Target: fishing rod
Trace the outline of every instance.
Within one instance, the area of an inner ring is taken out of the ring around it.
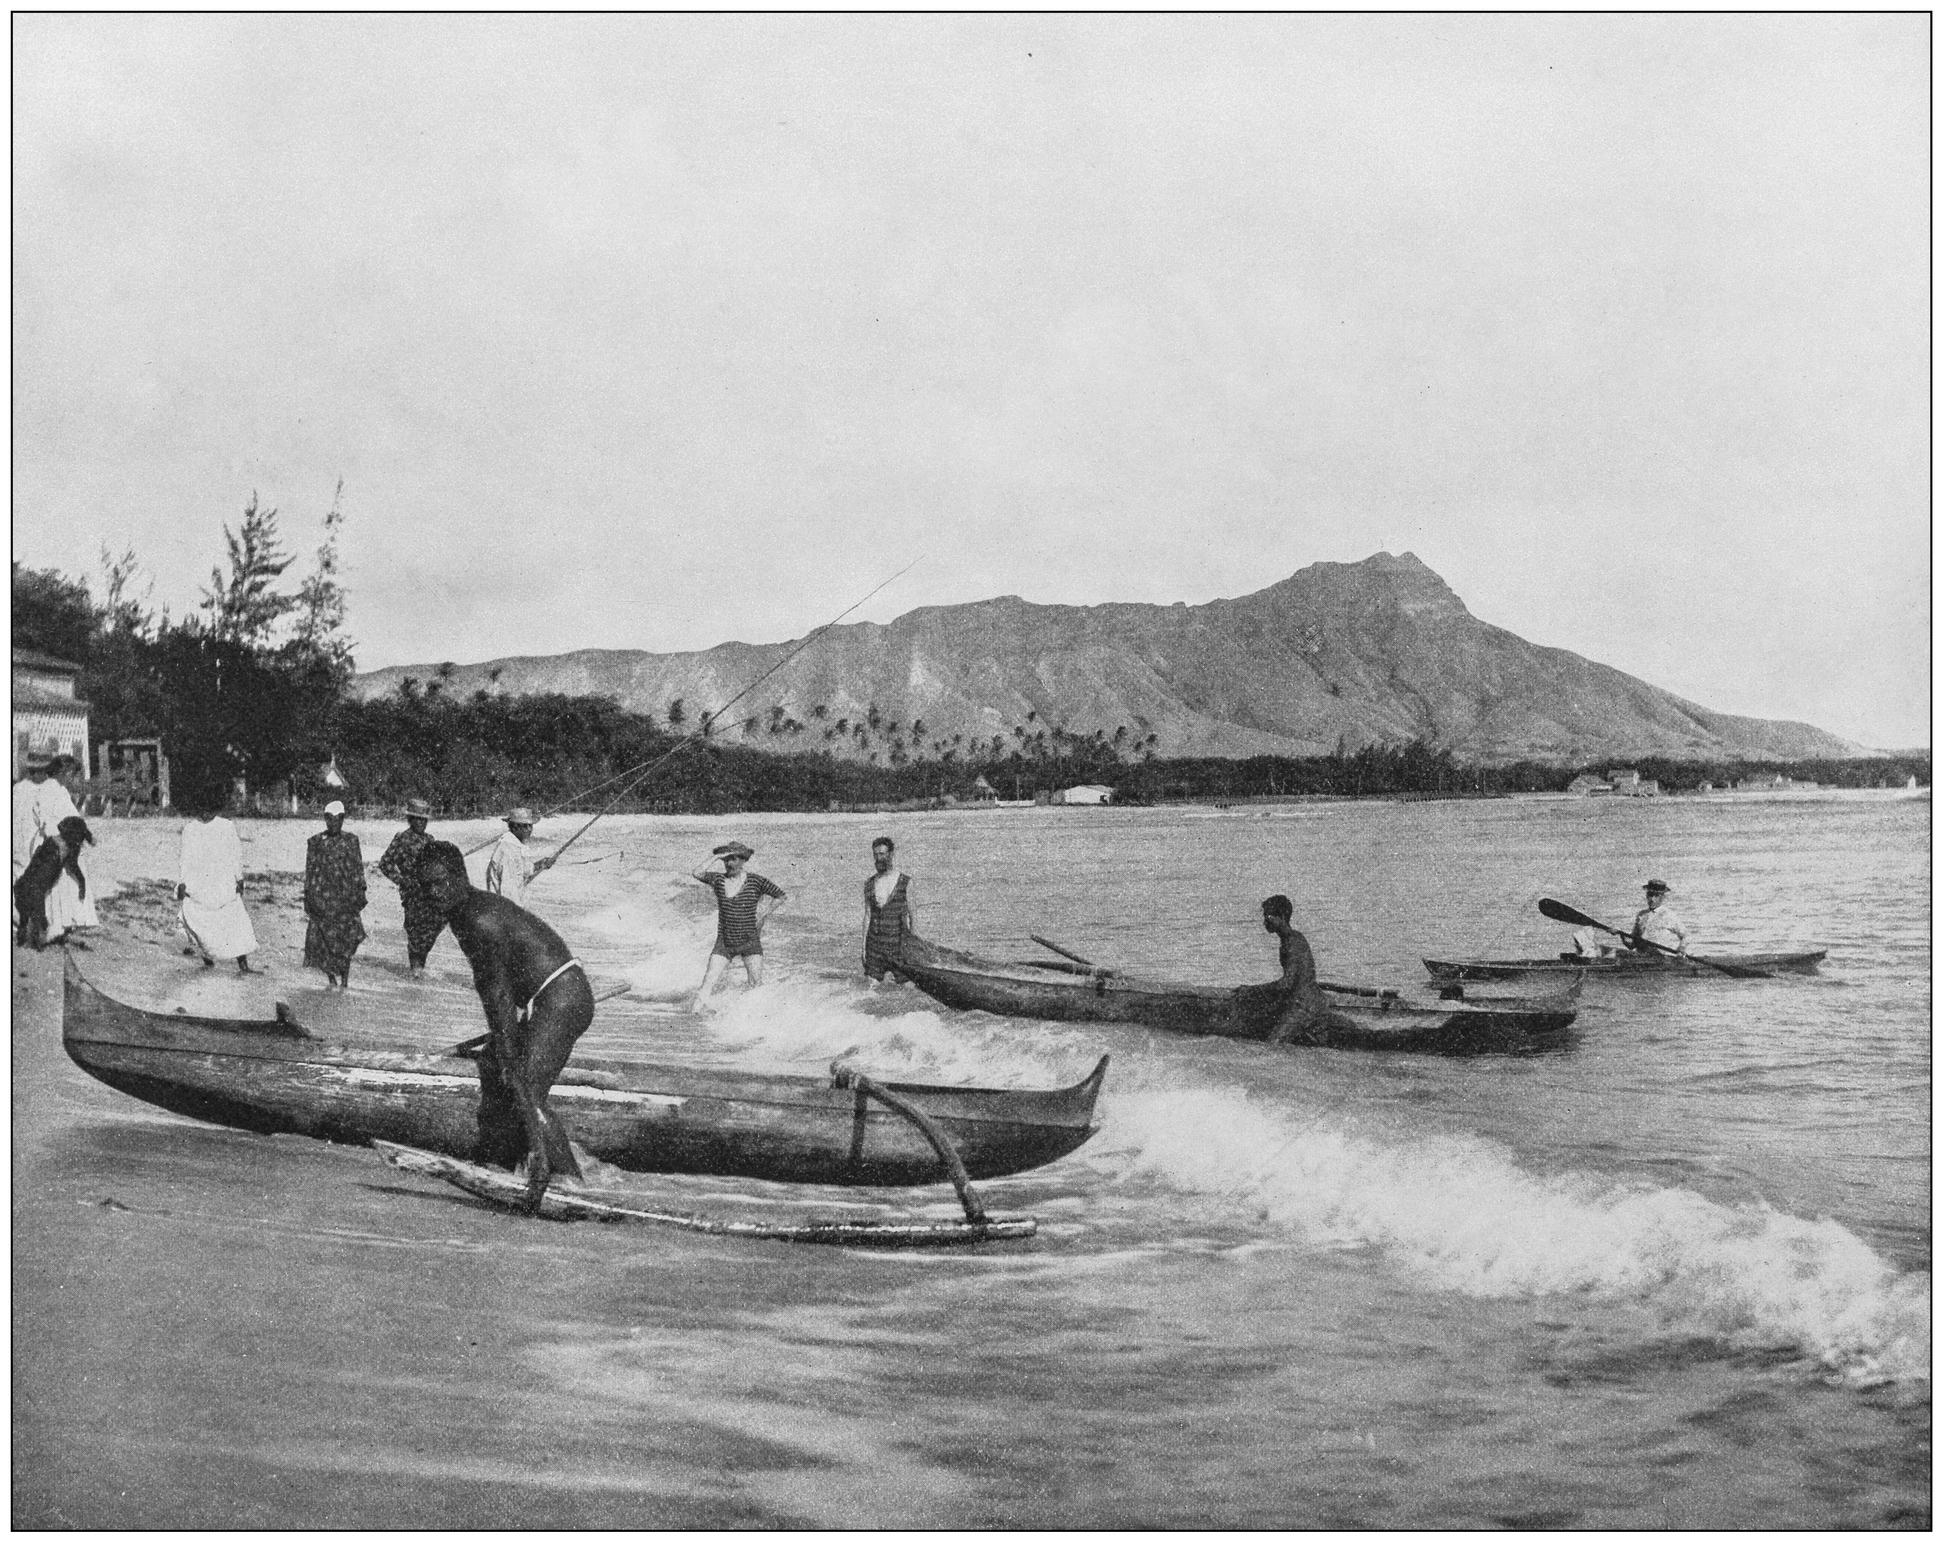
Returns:
[[[555,850],[551,857],[555,862],[596,823],[610,812],[649,775],[685,748],[705,740],[714,724],[734,706],[811,646],[832,628],[918,564],[920,557],[891,575],[831,620],[816,629],[772,666],[716,710],[702,714],[700,734],[681,739],[665,753],[640,767],[625,770],[557,805],[555,811],[624,777],[631,778],[611,800]],[[472,850],[477,851],[493,843],[487,842]]]

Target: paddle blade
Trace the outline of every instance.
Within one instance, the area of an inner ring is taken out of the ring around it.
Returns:
[[[1541,913],[1549,919],[1573,926],[1588,926],[1611,932],[1616,929],[1554,899],[1541,898],[1537,905]]]

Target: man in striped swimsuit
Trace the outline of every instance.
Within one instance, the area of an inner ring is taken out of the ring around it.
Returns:
[[[872,857],[876,871],[863,885],[866,923],[863,969],[872,981],[881,981],[888,971],[900,984],[904,978],[896,969],[903,938],[915,933],[915,914],[909,898],[909,876],[896,868],[894,840],[882,835],[872,842]]]
[[[753,849],[737,841],[715,848],[710,860],[691,875],[714,892],[718,909],[718,931],[703,980],[690,1005],[690,1012],[698,1012],[733,958],[742,959],[751,986],[761,985],[763,968],[762,927],[787,898],[785,892],[764,877],[745,870]],[[773,901],[764,909],[761,903],[765,897]],[[715,861],[722,863],[722,872],[714,870]]]

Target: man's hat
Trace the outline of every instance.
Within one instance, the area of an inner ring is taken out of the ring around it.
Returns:
[[[746,859],[754,854],[754,849],[738,841],[734,841],[715,847],[712,854],[719,857],[738,856]]]
[[[345,806],[341,801],[333,800],[324,806],[323,811],[325,815],[343,816],[346,812]]]
[[[1672,892],[1670,886],[1663,880],[1656,878],[1646,883],[1643,888],[1648,892],[1668,893]]]
[[[509,811],[504,820],[509,826],[518,825],[533,826],[536,822],[531,809],[525,806],[518,806]]]
[[[45,752],[29,752],[24,758],[24,768],[29,771],[36,770],[46,770],[51,766],[52,756]]]
[[[430,819],[432,815],[432,808],[428,801],[422,798],[414,797],[407,800],[405,808],[405,814],[407,818],[421,818]]]

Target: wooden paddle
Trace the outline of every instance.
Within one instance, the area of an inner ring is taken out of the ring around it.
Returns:
[[[1103,976],[1113,976],[1117,971],[1100,966],[1070,950],[1037,934],[1028,934],[1031,940],[1052,951]]]
[[[1556,900],[1541,898],[1539,905],[1540,912],[1549,919],[1575,926],[1587,926],[1622,938],[1628,945],[1687,960],[1734,978],[1765,979],[1774,977],[1770,972],[1746,966],[1724,964],[1698,955],[1688,954],[1614,928]]]
[[[1321,989],[1344,994],[1385,999],[1396,999],[1401,995],[1397,989],[1345,985],[1322,981],[1317,981]],[[1117,971],[1100,967],[1079,955],[1037,934],[1029,934],[1031,940],[1105,977],[1114,977]]]

